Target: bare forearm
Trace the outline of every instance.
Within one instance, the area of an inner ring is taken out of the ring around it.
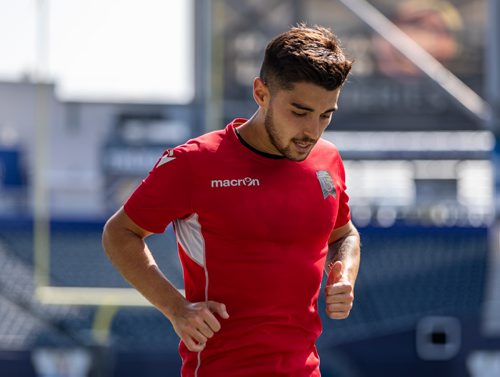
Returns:
[[[126,280],[137,289],[140,293],[169,318],[179,301],[185,300],[179,292],[164,275],[160,270],[145,242],[141,237],[129,230],[117,228],[108,223],[105,228],[103,235],[103,246],[110,260]]]
[[[360,260],[360,238],[357,231],[353,230],[347,235],[330,244],[325,266],[336,261],[341,261],[343,264],[343,274],[346,276],[353,286],[357,277]]]
[[[144,240],[151,233],[134,222],[126,213],[122,206],[106,223],[103,234],[103,246],[109,258],[123,276],[145,297],[169,319],[175,331],[190,351],[199,352],[204,349],[206,342],[221,328],[221,324],[215,314],[219,315],[223,319],[227,319],[229,315],[224,304],[210,300],[202,302],[188,302],[168,280],[160,270]]]

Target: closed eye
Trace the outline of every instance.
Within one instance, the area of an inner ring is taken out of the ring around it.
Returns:
[[[293,115],[294,115],[298,117],[303,117],[307,115],[307,113],[301,113],[294,111],[292,111]]]

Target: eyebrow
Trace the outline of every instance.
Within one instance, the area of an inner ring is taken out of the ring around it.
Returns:
[[[312,112],[315,110],[311,108],[301,104],[293,102],[291,105],[299,109],[306,111]],[[333,112],[338,110],[338,109],[337,105],[336,107],[329,109],[323,112],[324,113]]]

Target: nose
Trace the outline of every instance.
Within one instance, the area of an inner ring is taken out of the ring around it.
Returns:
[[[312,139],[316,140],[320,137],[323,130],[321,121],[318,119],[312,119],[308,121],[304,128],[304,135]]]

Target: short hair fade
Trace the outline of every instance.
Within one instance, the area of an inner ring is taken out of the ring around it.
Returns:
[[[319,26],[309,27],[305,24],[301,23],[272,39],[266,48],[265,55],[260,72],[260,78],[272,89],[292,89],[295,82],[309,82],[320,86],[328,90],[334,90],[343,85],[352,67],[352,62],[346,58],[340,46],[340,42],[336,36],[330,29]]]

